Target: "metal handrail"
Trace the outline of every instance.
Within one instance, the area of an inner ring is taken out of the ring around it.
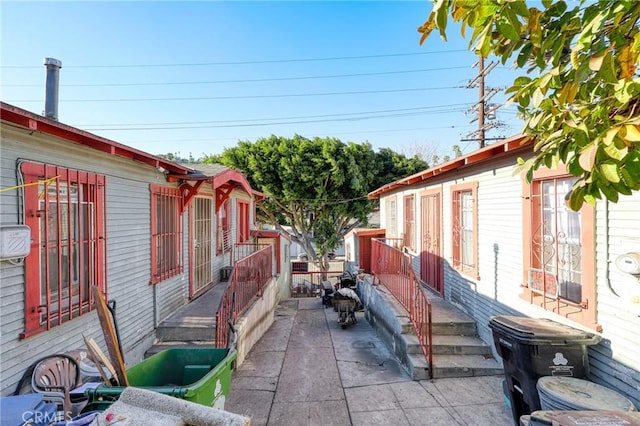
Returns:
[[[245,312],[257,297],[261,297],[265,287],[273,275],[273,247],[269,245],[235,262],[229,281],[216,312],[215,347],[227,347],[229,343],[229,322],[235,324],[237,318]]]
[[[372,256],[371,260],[372,272],[381,284],[388,289],[391,293],[408,312],[418,338],[420,346],[429,366],[429,377],[433,379],[432,334],[432,307],[426,292],[422,287],[418,279],[416,279],[411,257],[398,248],[388,245],[384,239],[374,239],[372,241]]]

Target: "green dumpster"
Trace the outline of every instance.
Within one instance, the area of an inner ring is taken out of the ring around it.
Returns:
[[[224,409],[224,402],[230,391],[232,372],[237,355],[236,349],[218,348],[174,348],[164,350],[127,369],[127,378],[130,386],[138,387],[187,400],[196,403],[217,408]],[[87,390],[85,394],[89,400],[86,409],[105,409],[120,396],[125,387],[109,387],[102,384],[96,388]]]

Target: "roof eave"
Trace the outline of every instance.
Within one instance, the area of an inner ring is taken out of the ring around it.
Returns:
[[[383,194],[395,190],[399,188],[408,186],[431,179],[437,176],[441,176],[456,170],[466,167],[483,163],[503,154],[512,152],[516,150],[521,150],[532,145],[534,140],[530,137],[525,135],[517,135],[504,140],[499,143],[490,145],[466,155],[454,159],[450,161],[430,168],[418,173],[390,183],[383,186],[369,193],[367,198],[372,199],[378,198]]]

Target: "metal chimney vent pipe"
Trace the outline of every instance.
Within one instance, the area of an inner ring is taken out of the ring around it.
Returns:
[[[59,71],[62,65],[61,61],[53,58],[44,58],[44,65],[46,66],[45,109],[44,114],[46,118],[58,121],[58,113]]]

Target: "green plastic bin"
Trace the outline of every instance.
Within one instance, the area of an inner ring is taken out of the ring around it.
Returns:
[[[218,348],[174,348],[164,350],[127,369],[127,378],[130,386],[143,388],[215,408],[224,409],[224,402],[230,391],[232,372],[237,355],[236,349]],[[95,408],[105,409],[120,396],[125,387],[109,387],[103,384],[96,388],[87,390],[85,394],[89,399],[87,408]]]

